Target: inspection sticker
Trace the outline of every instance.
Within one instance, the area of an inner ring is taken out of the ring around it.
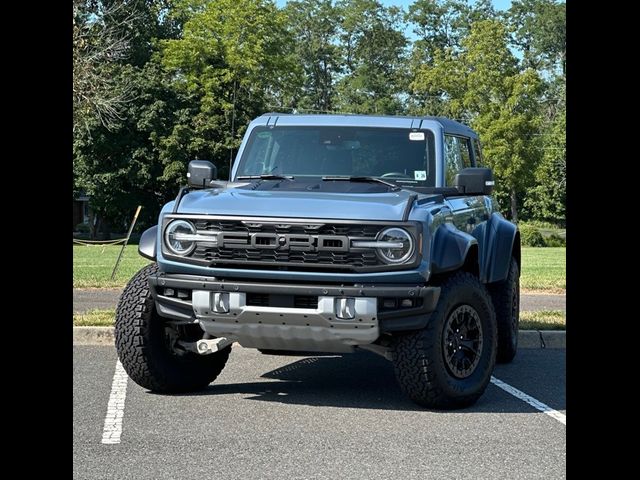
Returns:
[[[424,141],[425,139],[425,133],[423,132],[410,132],[409,135],[409,139],[412,141]]]
[[[414,179],[417,180],[426,180],[427,177],[426,172],[427,171],[414,171]]]

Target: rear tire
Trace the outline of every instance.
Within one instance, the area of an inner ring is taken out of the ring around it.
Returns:
[[[129,282],[125,288],[117,305],[115,327],[115,340],[117,352],[123,367],[132,380],[141,386],[155,392],[166,393],[197,391],[207,386],[220,374],[226,363],[231,349],[231,345],[218,352],[204,356],[191,352],[177,352],[172,349],[167,338],[167,321],[157,314],[148,281],[149,276],[158,272],[157,264],[151,264],[141,269]]]
[[[489,285],[489,291],[491,295],[495,311],[498,331],[497,363],[508,363],[512,361],[517,352],[519,324],[520,296],[519,280],[520,274],[516,260],[512,257],[508,275],[505,280]]]
[[[425,328],[414,332],[396,337],[393,346],[393,360],[396,376],[402,390],[416,403],[425,407],[439,409],[455,409],[472,405],[485,391],[495,364],[497,338],[495,314],[490,297],[484,285],[472,274],[465,272],[458,272],[442,281],[439,301]]]

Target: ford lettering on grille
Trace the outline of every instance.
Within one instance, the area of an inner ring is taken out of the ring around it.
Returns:
[[[349,251],[349,237],[336,235],[318,235],[296,234],[224,232],[220,236],[221,247],[232,249],[244,249],[248,248],[261,249],[284,250],[313,252],[324,251],[345,252]]]

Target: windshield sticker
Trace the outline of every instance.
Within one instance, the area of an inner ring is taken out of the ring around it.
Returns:
[[[409,135],[409,140],[414,141],[424,141],[425,139],[425,133],[423,132],[410,132]]]
[[[414,179],[417,180],[426,180],[427,177],[426,172],[427,171],[414,171]]]
[[[272,134],[270,133],[272,132],[264,131],[263,132],[259,132],[257,136],[259,137],[257,138],[265,139],[270,138]]]

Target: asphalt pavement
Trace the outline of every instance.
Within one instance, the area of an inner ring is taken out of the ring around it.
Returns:
[[[128,380],[119,445],[101,443],[117,358],[113,346],[74,346],[74,479],[199,479],[203,478],[280,479],[386,479],[390,478],[453,479],[486,479],[493,478],[532,479],[565,478],[566,454],[566,427],[561,421],[539,410],[541,401],[565,419],[565,350],[521,349],[512,364],[496,366],[494,377],[536,399],[527,403],[520,394],[511,394],[491,383],[475,406],[453,412],[431,411],[419,408],[404,397],[397,386],[391,363],[372,353],[304,357],[263,355],[256,350],[234,346],[227,366],[217,380],[200,394],[156,395]]]
[[[115,308],[122,289],[74,289],[73,296],[74,313],[79,313],[94,309],[104,309]],[[542,294],[521,294],[521,311],[558,310],[566,311],[566,299],[565,295]]]

